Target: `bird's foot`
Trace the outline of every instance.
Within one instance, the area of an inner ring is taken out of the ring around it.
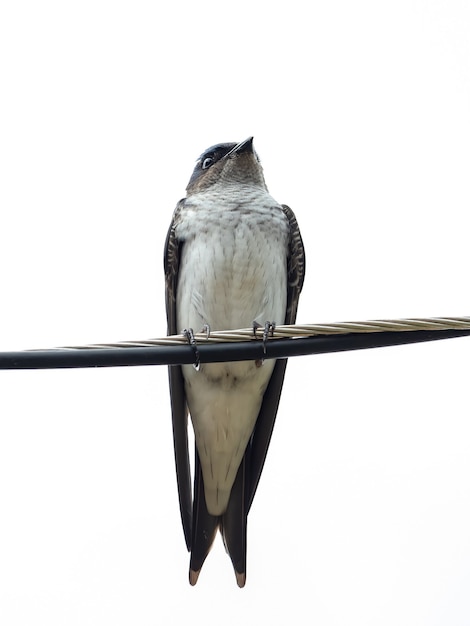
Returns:
[[[264,326],[262,339],[263,345],[263,358],[260,360],[256,360],[256,364],[259,368],[262,365],[266,356],[266,347],[269,336],[273,336],[274,331],[276,327],[276,323],[274,322],[267,321]],[[256,331],[263,326],[255,320],[253,323],[253,332],[256,339]]]
[[[265,324],[263,334],[263,352],[265,357],[266,355],[266,347],[267,341],[269,336],[273,337],[274,331],[277,323],[268,321]]]
[[[194,359],[193,366],[196,371],[199,371],[200,367],[200,357],[198,348],[193,329],[189,328],[190,329],[183,329],[182,334],[187,338],[188,344],[192,347],[194,355]]]

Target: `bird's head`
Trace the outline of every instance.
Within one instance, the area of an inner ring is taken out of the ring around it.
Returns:
[[[242,186],[247,185],[251,186],[256,185],[266,189],[262,168],[258,157],[253,147],[253,137],[251,137],[239,143],[221,143],[208,148],[199,158],[187,187],[188,195],[199,193],[207,190],[211,187],[219,185],[223,186],[232,185]]]

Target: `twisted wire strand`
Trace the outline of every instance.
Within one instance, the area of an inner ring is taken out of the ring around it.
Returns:
[[[357,322],[347,322],[323,324],[291,325],[278,325],[268,338],[279,339],[309,337],[324,335],[338,335],[352,333],[398,332],[424,330],[470,330],[470,317],[460,317],[409,318],[386,320],[376,320]],[[181,334],[160,338],[132,341],[124,341],[112,343],[103,343],[74,346],[64,346],[56,349],[66,350],[129,348],[177,345],[187,345],[188,341],[186,335]],[[228,342],[242,342],[262,338],[264,328],[252,329],[254,328],[218,331],[211,331],[208,337],[205,330],[194,334],[196,341],[201,344],[212,344]]]

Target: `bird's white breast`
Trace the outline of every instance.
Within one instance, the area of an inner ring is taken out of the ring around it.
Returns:
[[[191,328],[198,332],[207,323],[211,330],[251,327],[255,320],[263,326],[266,321],[284,323],[287,295],[287,248],[288,224],[281,207],[262,188],[247,188],[241,194],[230,194],[230,201],[215,193],[213,197],[193,195],[185,204],[181,212],[176,231],[177,238],[183,242],[176,300],[178,329]],[[267,361],[260,367],[253,361],[235,363],[205,364],[197,373],[191,365],[183,367],[186,392],[202,468],[208,509],[215,516],[225,510],[232,485],[259,412],[263,396],[274,366],[274,361]]]

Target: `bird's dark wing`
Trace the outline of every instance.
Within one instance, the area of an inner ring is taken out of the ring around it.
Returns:
[[[264,464],[272,433],[279,404],[287,362],[287,359],[278,359],[275,366],[269,383],[264,395],[262,404],[248,450],[250,457],[250,485],[248,491],[247,511],[249,509],[254,497]],[[287,205],[281,205],[290,227],[287,258],[287,304],[284,324],[294,324],[296,319],[299,297],[303,285],[305,270],[305,252],[298,224],[293,212]]]
[[[214,516],[209,513],[206,506],[205,493],[201,466],[197,449],[195,449],[194,486],[193,521],[192,525],[191,548],[189,579],[191,585],[195,585],[198,579],[199,574],[203,564],[210,550],[218,528],[220,520],[218,516]]]
[[[188,432],[187,428],[188,416],[182,371],[180,366],[169,366],[169,380],[172,415],[174,447],[180,510],[184,534],[188,550],[191,549],[192,497],[190,467],[188,448]],[[175,229],[178,219],[178,214],[183,200],[177,206],[167,235],[164,252],[164,264],[166,295],[166,306],[168,335],[177,334],[181,329],[176,328],[176,292],[182,244],[176,237]]]
[[[220,527],[226,548],[232,560],[238,585],[243,588],[246,580],[246,537],[247,517],[260,479],[271,437],[279,404],[287,362],[287,359],[278,359],[267,387],[253,433],[246,450],[230,495],[228,506],[220,521]],[[296,219],[289,206],[281,206],[289,224],[289,235],[287,257],[287,305],[284,323],[291,324],[295,322],[300,292],[302,288],[305,270],[305,255],[302,240]]]
[[[302,289],[305,275],[305,253],[302,239],[297,221],[293,212],[286,204],[281,206],[288,220],[290,228],[290,233],[287,264],[288,274],[287,278],[288,282],[288,292],[286,316],[284,324],[294,324],[296,320],[297,311],[300,293]]]
[[[248,491],[250,484],[250,466],[249,462],[251,452],[250,445],[248,445],[241,463],[238,469],[234,483],[232,487],[227,508],[220,520],[220,529],[226,550],[230,556],[235,573],[237,584],[240,587],[244,587],[246,580],[247,523],[248,509],[247,505]]]

